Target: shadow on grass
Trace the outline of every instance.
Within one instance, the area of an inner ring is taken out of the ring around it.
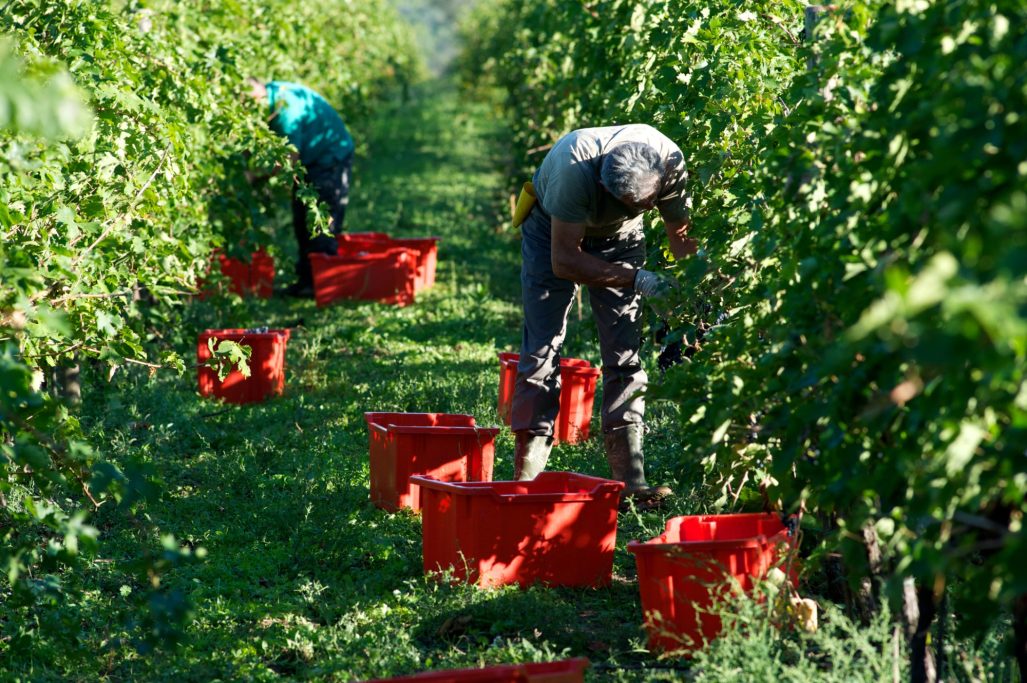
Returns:
[[[495,645],[521,640],[537,644],[544,643],[568,657],[587,657],[593,660],[602,660],[612,655],[630,657],[641,637],[641,609],[638,603],[637,588],[633,583],[616,580],[608,588],[590,589],[546,588],[537,586],[525,589],[509,588],[494,590],[480,590],[478,595],[459,607],[434,612],[414,629],[415,642],[426,653],[472,650],[484,643]],[[442,589],[458,592],[464,589],[458,587]]]

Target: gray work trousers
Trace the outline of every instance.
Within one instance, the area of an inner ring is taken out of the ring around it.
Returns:
[[[567,318],[578,284],[555,276],[551,266],[551,219],[537,204],[522,225],[522,267],[521,276],[524,317],[523,335],[512,407],[511,424],[512,431],[552,437],[559,408],[560,386],[560,354],[567,327]],[[603,384],[602,429],[605,434],[643,421],[644,401],[640,393],[647,386],[647,377],[641,365],[641,298],[630,288],[588,287],[589,299],[598,330],[602,362]],[[609,263],[624,263],[639,269],[645,262],[645,240],[640,221],[634,228],[606,238],[585,238],[582,250]]]

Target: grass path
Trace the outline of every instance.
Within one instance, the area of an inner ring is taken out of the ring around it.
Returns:
[[[319,310],[309,301],[202,302],[189,309],[185,328],[166,332],[183,354],[190,355],[196,332],[205,327],[299,325],[289,346],[287,396],[265,404],[224,410],[196,396],[193,376],[122,376],[109,386],[96,379],[83,419],[92,437],[115,457],[151,468],[164,483],[165,498],[140,510],[163,533],[207,550],[206,560],[171,570],[164,585],[189,597],[196,615],[180,650],[141,656],[130,646],[125,605],[144,587],[126,568],[141,533],[118,512],[101,512],[97,520],[106,538],[105,558],[86,574],[86,600],[57,611],[77,636],[77,648],[39,639],[17,660],[18,670],[29,678],[64,680],[358,680],[450,667],[588,655],[604,679],[633,679],[639,676],[619,668],[652,660],[637,651],[643,643],[633,561],[623,548],[627,540],[657,532],[663,518],[622,516],[613,587],[605,590],[509,589],[490,591],[438,585],[421,577],[419,520],[411,513],[387,514],[368,504],[367,438],[362,413],[369,410],[471,412],[481,424],[496,424],[497,350],[515,349],[520,339],[519,244],[510,233],[497,231],[505,216],[504,132],[494,113],[443,86],[381,117],[363,137],[368,142],[358,166],[349,230],[383,230],[402,236],[441,235],[438,285],[407,309],[352,303]],[[606,475],[599,440],[555,451],[551,467]],[[584,323],[573,319],[565,353],[598,361],[593,329],[586,312]],[[496,477],[512,476],[512,440],[507,430],[498,441]],[[658,474],[661,454],[673,446],[656,438],[650,451]],[[289,229],[283,225],[282,249],[288,249]],[[159,538],[145,538],[149,547],[159,548]]]

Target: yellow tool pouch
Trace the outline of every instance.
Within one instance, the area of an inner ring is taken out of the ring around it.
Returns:
[[[531,181],[523,183],[522,189],[515,206],[513,214],[512,223],[513,227],[518,227],[524,222],[537,201],[533,184]]]

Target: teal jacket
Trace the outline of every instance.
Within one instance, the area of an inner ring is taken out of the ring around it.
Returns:
[[[330,166],[342,161],[353,154],[354,142],[341,117],[322,96],[305,86],[285,81],[273,81],[266,84],[271,115],[269,124],[273,130],[286,137],[298,150],[302,164],[308,168],[312,166]]]

